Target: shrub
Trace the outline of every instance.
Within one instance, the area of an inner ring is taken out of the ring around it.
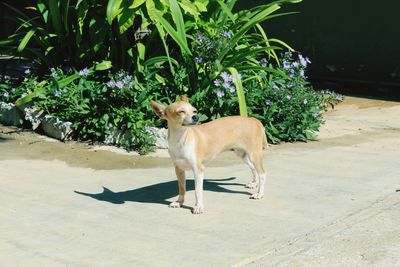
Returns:
[[[135,83],[132,76],[122,71],[115,74],[110,74],[107,82],[100,77],[96,77],[89,74],[89,69],[85,68],[76,73],[79,77],[63,87],[58,86],[60,82],[74,74],[66,74],[60,69],[53,69],[48,78],[40,82],[46,86],[43,92],[43,96],[36,99],[35,106],[63,120],[73,122],[72,127],[74,130],[74,138],[81,140],[102,141],[116,128],[131,138],[117,144],[129,150],[135,150],[142,154],[152,150],[154,147],[154,136],[148,133],[147,127],[154,125],[148,114],[149,106],[148,97],[146,89]],[[25,86],[36,82],[32,79],[31,81],[21,85],[19,90],[24,91],[29,90]]]

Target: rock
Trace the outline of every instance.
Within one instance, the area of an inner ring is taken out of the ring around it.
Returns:
[[[10,103],[8,103],[0,102],[0,122],[6,125],[10,125],[19,126],[23,125],[23,121],[22,112],[18,110],[18,109],[14,104]]]
[[[62,141],[66,140],[71,136],[72,132],[71,125],[73,124],[70,122],[65,122],[55,117],[50,115],[45,115],[41,123],[41,127],[44,133],[49,136]]]
[[[45,115],[43,110],[38,110],[32,107],[25,107],[23,110],[23,111],[25,115],[25,120],[29,121],[31,123],[33,131],[34,130],[36,130],[40,125]]]
[[[150,127],[151,130],[154,135],[155,135],[156,139],[156,147],[160,149],[168,149],[168,131],[166,128],[162,128]]]
[[[127,143],[132,137],[130,133],[119,129],[114,127],[112,127],[111,132],[108,136],[105,137],[104,142],[105,144],[110,145],[114,145],[123,143]]]
[[[105,137],[104,142],[105,144],[112,145],[117,145],[123,143],[128,143],[133,138],[131,134],[129,132],[123,131],[114,127],[111,130],[111,134]],[[146,130],[149,134],[153,134],[156,138],[155,147],[161,149],[167,149],[168,147],[168,133],[167,129],[163,128],[150,127]]]

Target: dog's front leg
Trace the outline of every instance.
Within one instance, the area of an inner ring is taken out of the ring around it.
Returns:
[[[186,190],[186,186],[185,171],[179,168],[180,167],[175,167],[176,177],[177,175],[179,193],[178,200],[174,202],[170,203],[169,207],[174,208],[178,208],[182,206],[184,202],[185,194]]]
[[[193,170],[195,181],[195,193],[196,201],[195,206],[193,210],[193,214],[200,214],[204,212],[203,195],[203,186],[204,172],[204,168],[205,167],[201,166],[197,168],[194,168]]]

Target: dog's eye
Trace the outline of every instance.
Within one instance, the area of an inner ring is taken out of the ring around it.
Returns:
[[[196,110],[194,110],[193,113],[196,114],[199,112]]]
[[[180,114],[185,114],[185,111],[183,110],[177,112]]]

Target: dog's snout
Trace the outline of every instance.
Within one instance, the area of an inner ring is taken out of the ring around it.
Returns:
[[[199,116],[197,115],[193,115],[192,118],[193,121],[196,122],[199,120]]]

